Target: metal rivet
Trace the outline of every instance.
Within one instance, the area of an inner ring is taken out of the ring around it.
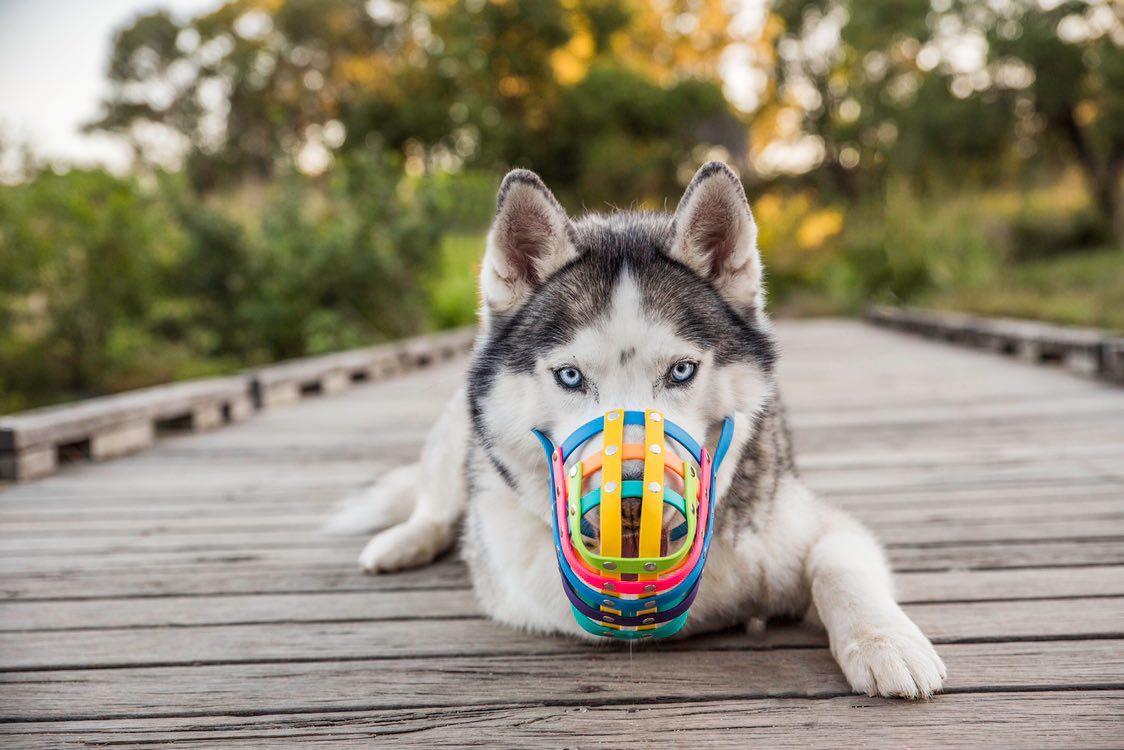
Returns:
[[[607,591],[614,591],[615,589],[615,584],[611,582],[608,582],[604,584],[603,588]]]
[[[613,562],[607,561],[603,563],[603,568],[607,570],[615,570],[618,566]]]
[[[613,606],[614,602],[610,599],[605,598],[607,599],[603,599],[603,605],[606,606]]]
[[[578,470],[577,466],[575,466],[570,469],[569,476],[572,477],[576,477],[577,475],[577,470]]]
[[[614,493],[617,489],[617,483],[613,482],[607,482],[604,487],[604,492],[609,494]]]
[[[651,600],[647,602],[646,601],[643,607],[648,608],[656,606],[656,600]]]
[[[655,621],[655,619],[651,617],[647,617],[642,620],[642,624],[653,624]]]
[[[611,623],[615,622],[615,621],[613,617],[608,615],[604,615],[602,618],[604,622],[608,622]]]
[[[654,584],[649,584],[644,587],[644,591],[646,592],[650,592],[655,591],[656,587]]]
[[[661,454],[662,450],[661,446],[657,444],[652,444],[649,448],[650,452],[654,454]]]
[[[605,455],[610,456],[615,455],[618,451],[618,446],[614,445],[611,445],[604,449]]]
[[[651,572],[656,570],[657,566],[655,562],[649,562],[644,564],[643,568],[647,571]]]
[[[659,413],[652,413],[650,416],[651,421],[658,422],[662,420],[662,415]]]
[[[614,421],[618,419],[620,415],[618,412],[610,412],[607,416],[608,419]]]
[[[576,515],[578,511],[578,510],[577,506],[571,505],[569,511],[571,515]]]
[[[658,482],[651,482],[648,486],[648,490],[652,492],[658,492],[662,491],[662,485]]]

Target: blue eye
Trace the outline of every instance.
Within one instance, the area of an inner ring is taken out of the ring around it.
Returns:
[[[565,389],[570,390],[576,390],[581,388],[584,383],[584,377],[581,371],[575,367],[570,366],[560,368],[554,371],[555,378],[559,385]]]
[[[684,384],[692,380],[697,371],[697,364],[690,361],[684,360],[674,364],[668,371],[668,377],[673,384]]]

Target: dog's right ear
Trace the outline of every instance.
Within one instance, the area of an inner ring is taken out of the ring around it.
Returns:
[[[577,255],[573,227],[565,211],[536,174],[528,170],[518,169],[508,173],[502,182],[498,194],[496,215],[489,235],[480,277],[483,316],[486,322],[489,313],[504,314],[516,310],[545,279]]]

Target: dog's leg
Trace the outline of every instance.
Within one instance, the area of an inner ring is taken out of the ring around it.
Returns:
[[[855,691],[888,697],[927,698],[939,691],[947,672],[944,664],[928,640],[894,600],[889,569],[878,544],[864,527],[839,511],[824,507],[827,517],[824,532],[811,548],[806,567],[810,580],[814,606],[828,634],[832,653]]]
[[[428,437],[413,476],[413,509],[406,520],[379,533],[366,545],[359,558],[360,567],[370,573],[390,572],[428,564],[451,545],[454,540],[454,530],[465,508],[467,489],[464,473],[469,437],[469,421],[465,391],[462,387],[450,401]]]
[[[406,521],[414,510],[421,473],[420,463],[413,463],[392,469],[372,486],[366,487],[345,499],[338,510],[321,526],[324,533],[345,535],[374,532]]]

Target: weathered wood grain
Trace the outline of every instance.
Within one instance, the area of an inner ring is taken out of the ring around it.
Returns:
[[[393,578],[356,576],[345,578],[331,574],[276,582],[253,581],[254,593],[236,593],[221,580],[214,582],[215,594],[140,596],[129,598],[106,598],[11,600],[0,602],[0,631],[35,631],[143,627],[181,627],[207,625],[388,620],[480,616],[462,567],[450,561],[439,566],[447,569],[445,576],[403,576],[403,582]],[[1003,571],[953,571],[899,574],[895,579],[901,603],[920,604],[1013,601],[1024,599],[1063,599],[1124,596],[1124,568],[1083,568],[1023,569]],[[272,585],[276,593],[259,593]],[[388,588],[387,583],[399,583],[402,587]],[[295,586],[287,593],[282,587],[287,584]]]
[[[71,630],[61,634],[50,631],[0,631],[0,670],[53,669],[78,666],[119,666],[171,664],[232,663],[272,660],[325,660],[355,658],[392,658],[513,652],[526,653],[573,652],[592,653],[597,649],[562,638],[544,638],[499,627],[482,617],[467,590],[442,591],[433,594],[446,608],[431,604],[418,619],[381,620],[379,615],[345,600],[338,604],[342,619],[317,622],[252,622],[252,627],[200,625],[189,628],[147,627]],[[1060,638],[1124,638],[1124,598],[1100,598],[987,602],[986,606],[973,603],[908,604],[905,609],[935,643]],[[763,639],[741,634],[715,635],[699,643],[728,647],[806,647],[826,644],[822,632],[804,625],[769,628]],[[457,639],[441,638],[455,628]],[[456,626],[442,618],[456,618]]]
[[[579,707],[569,703],[529,706],[510,705],[447,708],[381,709],[253,716],[17,723],[0,726],[0,735],[27,749],[77,747],[116,741],[142,745],[157,744],[181,747],[285,747],[296,744],[337,747],[345,743],[399,748],[468,747],[615,747],[652,744],[739,748],[759,745],[785,749],[900,746],[904,734],[911,748],[977,747],[983,737],[997,747],[1072,750],[1076,736],[1082,748],[1119,748],[1119,721],[1124,695],[1119,691],[1074,691],[1061,694],[1034,692],[950,695],[926,704],[910,705],[862,697],[695,700],[627,705],[598,703]]]
[[[603,649],[551,654],[502,654],[421,659],[397,659],[294,663],[240,664],[0,673],[0,700],[11,720],[110,719],[145,716],[255,715],[273,713],[392,708],[407,712],[415,708],[563,702],[571,705],[621,703],[633,706],[676,700],[810,696],[825,698],[850,695],[850,690],[826,648],[776,650],[683,650],[668,645],[657,649]],[[1043,664],[1066,663],[1069,684],[1102,689],[1119,688],[1120,644],[1098,640],[1009,644],[956,644],[940,648],[950,670],[949,690],[959,692],[1050,690],[1061,686]]]

